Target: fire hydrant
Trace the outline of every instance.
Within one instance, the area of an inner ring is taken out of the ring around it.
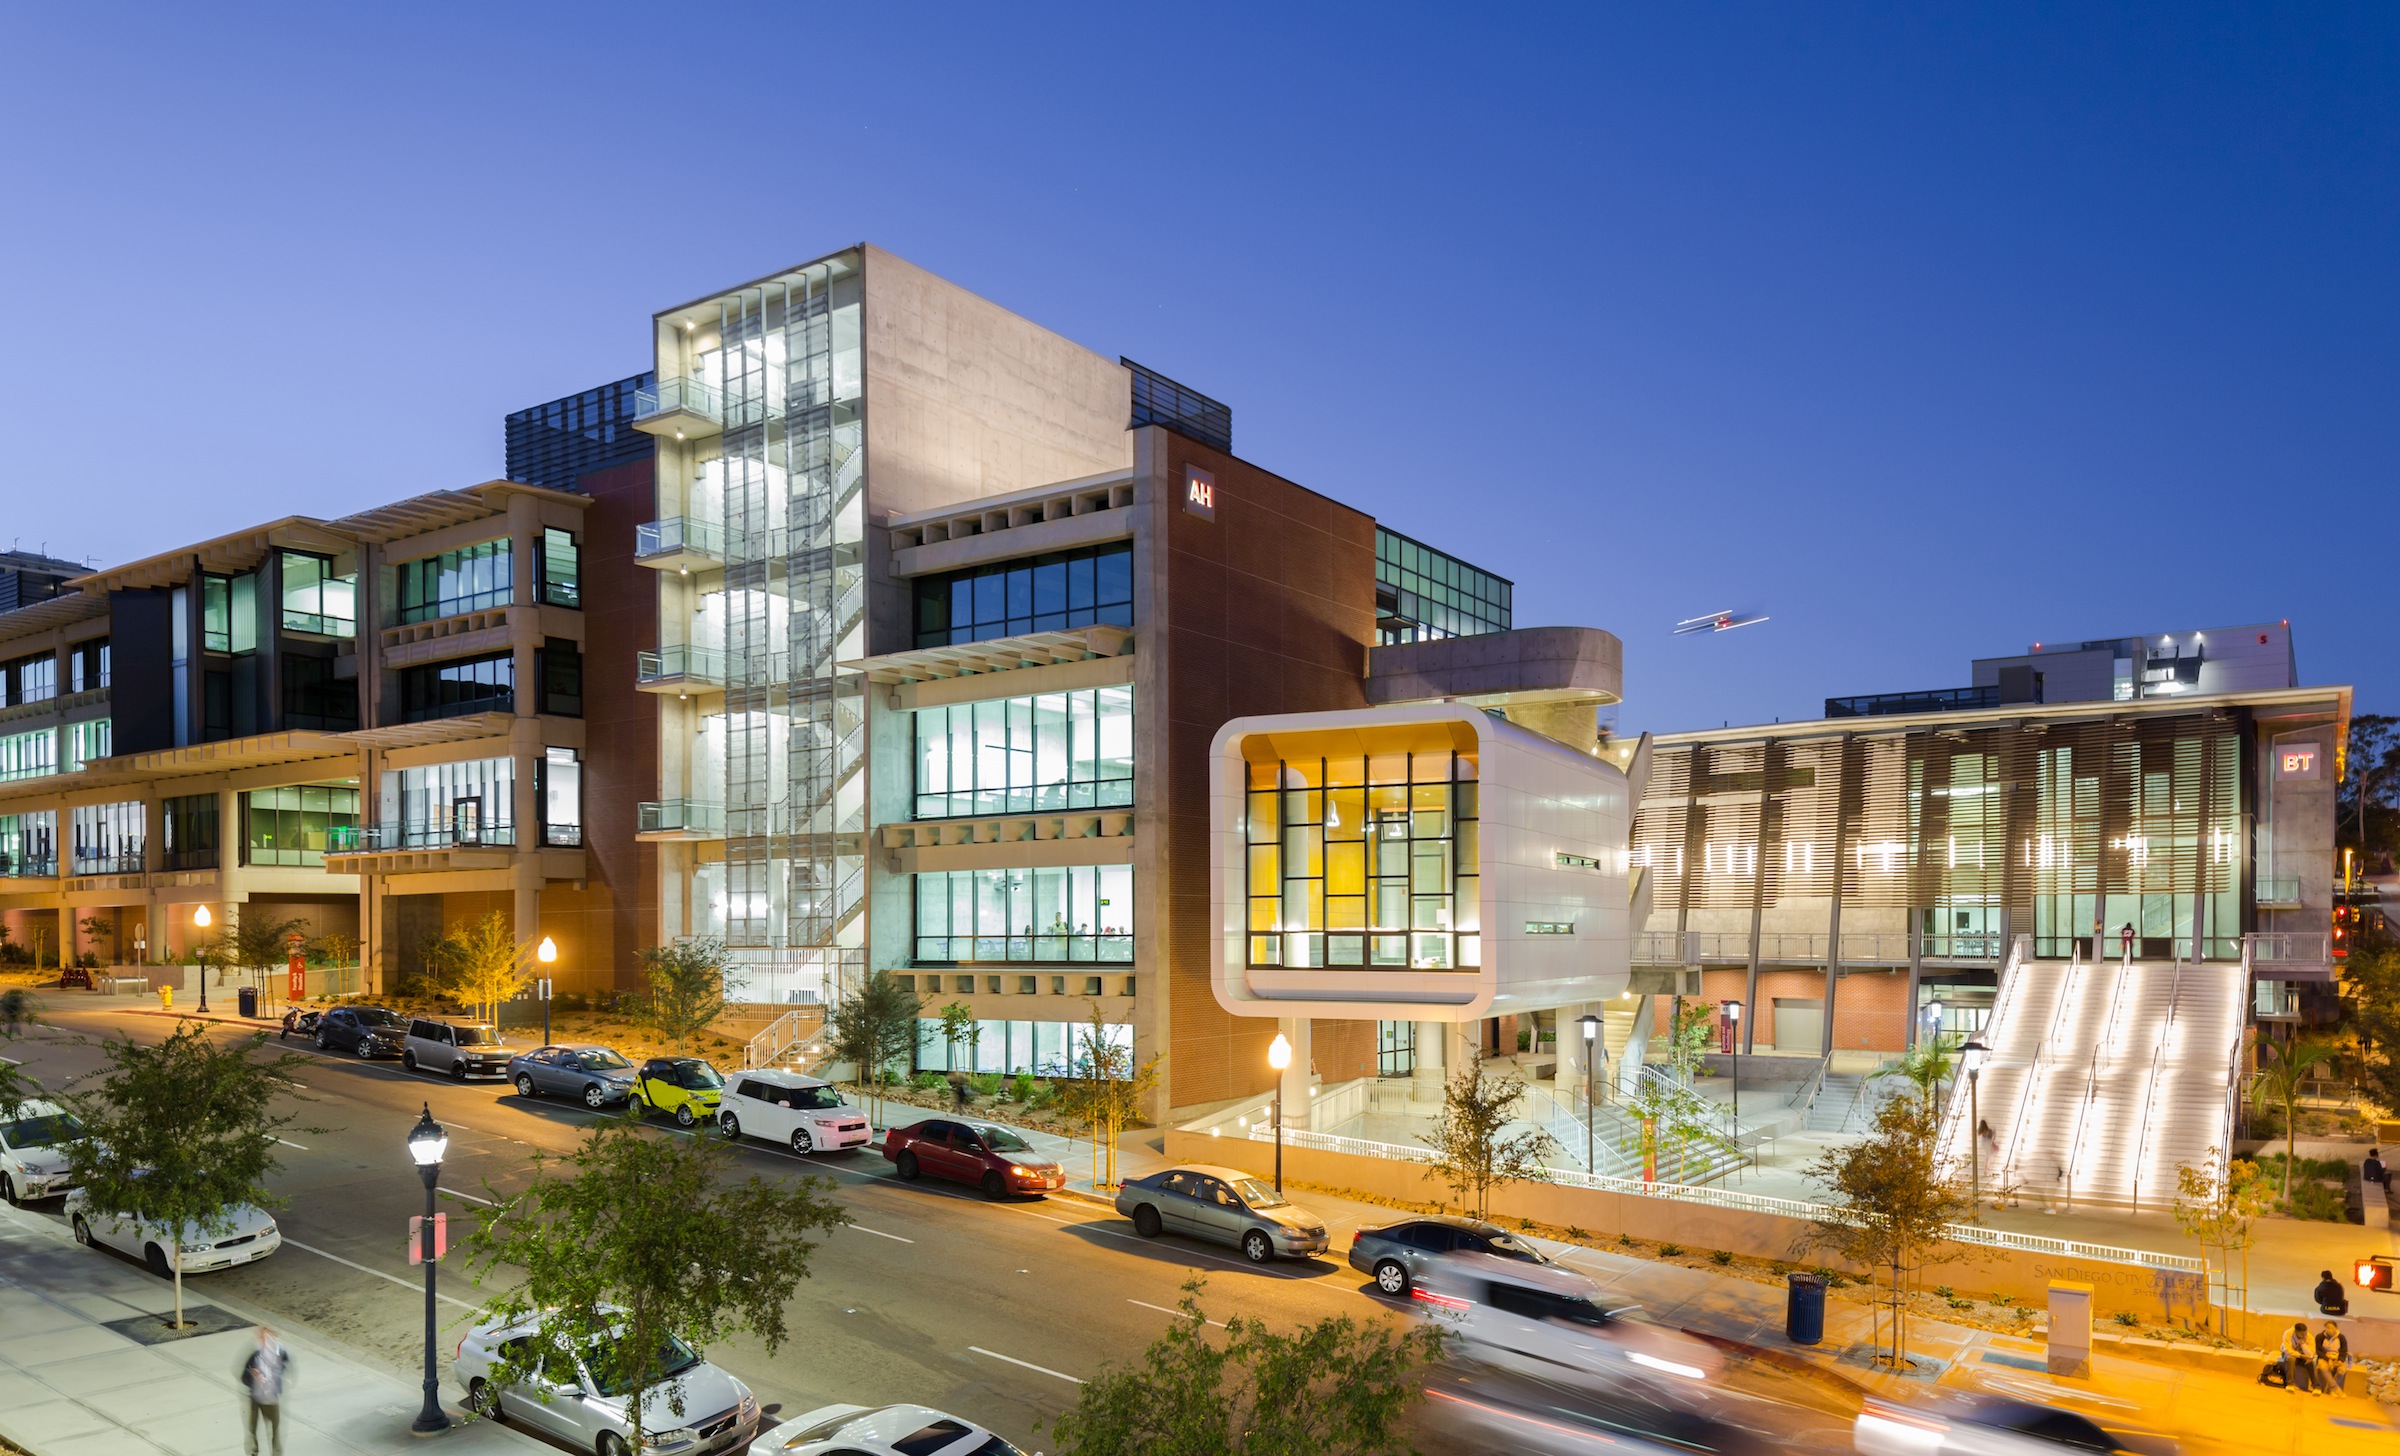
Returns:
[[[173,989],[171,986],[162,986],[158,988],[161,999],[162,1010],[171,1010]]]

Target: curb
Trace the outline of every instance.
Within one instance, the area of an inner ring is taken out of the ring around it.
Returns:
[[[1771,1365],[1791,1373],[1816,1379],[1839,1390],[1843,1395],[1864,1402],[1872,1393],[1866,1386],[1840,1371],[1789,1350],[1760,1345],[1726,1336],[1687,1327],[1680,1327],[1682,1332],[1709,1345]]]

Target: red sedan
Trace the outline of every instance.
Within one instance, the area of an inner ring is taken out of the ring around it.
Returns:
[[[1041,1154],[1014,1131],[996,1125],[935,1118],[888,1132],[882,1151],[903,1179],[931,1176],[979,1186],[987,1197],[998,1198],[1014,1193],[1040,1193],[1064,1187],[1065,1174],[1058,1162]]]

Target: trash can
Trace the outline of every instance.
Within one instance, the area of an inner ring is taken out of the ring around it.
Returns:
[[[258,1015],[257,1000],[257,987],[243,986],[238,989],[238,1004],[239,1014],[245,1018],[254,1018]],[[1821,1328],[1821,1313],[1819,1323]]]
[[[1821,1343],[1824,1329],[1825,1281],[1820,1275],[1796,1272],[1788,1275],[1786,1337],[1796,1344],[1813,1345]]]

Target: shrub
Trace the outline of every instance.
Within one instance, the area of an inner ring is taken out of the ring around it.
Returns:
[[[1720,1267],[1729,1265],[1733,1262],[1734,1256],[1730,1251],[1720,1249],[1709,1252],[1709,1259]]]
[[[1952,1286],[1944,1285],[1936,1285],[1933,1293],[1946,1300],[1954,1299],[1954,1290]]]
[[[1659,1253],[1662,1257],[1673,1258],[1682,1255],[1686,1250],[1679,1244],[1669,1242],[1659,1245]]]
[[[2120,1326],[2129,1329],[2137,1327],[2139,1323],[2139,1316],[2129,1311],[2118,1311],[2113,1316],[2114,1321]]]
[[[1517,1050],[1521,1052],[1529,1051],[1532,1044],[1532,1037],[1529,1029],[1519,1029],[1516,1036]]]
[[[1973,1308],[1974,1300],[1951,1297],[1946,1300],[1947,1306],[1954,1310],[1967,1310]]]
[[[1618,1239],[1618,1243],[1622,1246],[1631,1246],[1634,1242],[1628,1234],[1620,1233]]]
[[[938,1090],[943,1084],[944,1074],[938,1071],[920,1070],[911,1080],[911,1085],[919,1090],[926,1091]]]
[[[2344,1195],[2321,1182],[2305,1179],[2296,1183],[2292,1191],[2292,1217],[2304,1220],[2346,1222]]]
[[[1578,1227],[1570,1226],[1565,1231],[1566,1239],[1570,1242],[1579,1243],[1587,1243],[1591,1236]]]
[[[1993,1302],[1998,1308],[2007,1309],[2015,1305],[2015,1296],[2003,1294],[1994,1298]]]
[[[1029,1102],[1034,1094],[1034,1079],[1030,1072],[1022,1070],[1015,1074],[1010,1093],[1011,1098],[1021,1105]]]

